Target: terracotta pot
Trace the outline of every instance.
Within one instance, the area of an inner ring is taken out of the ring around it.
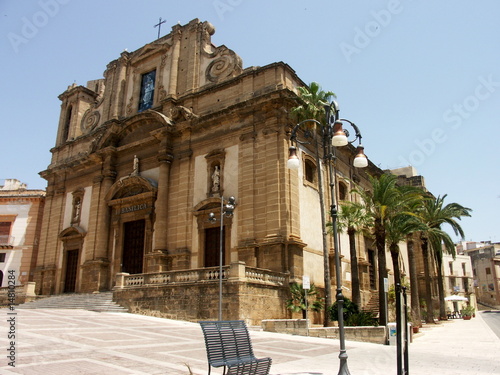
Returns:
[[[418,333],[419,332],[419,328],[420,327],[416,326],[411,327],[413,328],[413,333]]]
[[[469,316],[463,316],[463,319],[465,320],[469,320],[473,317]]]

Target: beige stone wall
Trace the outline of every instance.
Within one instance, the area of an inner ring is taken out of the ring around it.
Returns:
[[[211,283],[185,283],[180,287],[175,286],[139,287],[114,291],[114,300],[120,304],[128,308],[130,312],[173,319],[178,319],[196,322],[200,320],[213,320],[218,318],[219,289],[217,280]],[[224,320],[234,320],[243,319],[250,325],[259,325],[262,319],[273,319],[286,316],[287,312],[283,301],[288,297],[288,287],[277,288],[258,284],[224,281],[223,287],[222,314]]]

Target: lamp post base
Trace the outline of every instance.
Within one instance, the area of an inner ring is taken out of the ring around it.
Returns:
[[[347,364],[347,359],[348,357],[346,352],[344,351],[345,352],[341,352],[339,356],[340,362],[339,375],[350,375],[350,373]]]

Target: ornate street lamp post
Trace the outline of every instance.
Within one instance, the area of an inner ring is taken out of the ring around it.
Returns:
[[[291,169],[297,169],[301,166],[297,153],[297,149],[293,144],[311,144],[315,146],[318,177],[318,185],[320,202],[322,226],[324,266],[325,302],[327,308],[332,305],[330,284],[329,257],[329,251],[327,242],[326,219],[321,165],[320,160],[320,147],[323,147],[323,159],[328,168],[328,176],[331,198],[330,213],[332,220],[333,234],[335,254],[336,290],[340,347],[340,365],[339,374],[346,375],[350,374],[347,365],[347,355],[345,347],[345,336],[343,314],[344,297],[342,293],[342,286],[340,252],[338,244],[337,211],[335,195],[335,175],[333,169],[333,163],[335,158],[333,146],[339,147],[359,141],[353,165],[358,168],[362,168],[368,166],[368,160],[364,154],[364,148],[361,144],[361,134],[358,127],[351,121],[339,118],[339,109],[337,103],[334,101],[325,107],[326,123],[322,124],[314,119],[308,119],[296,124],[291,133],[291,143],[287,167]],[[320,132],[309,129],[304,130],[303,134],[305,141],[297,140],[298,130],[306,123],[313,123],[319,125]],[[349,133],[342,128],[343,121],[352,126],[355,132],[355,137],[353,141],[348,141]],[[328,321],[328,316],[325,312],[325,326]],[[319,139],[318,135],[321,135],[321,144]]]
[[[222,319],[222,290],[223,268],[223,260],[224,222],[224,216],[228,217],[232,217],[236,205],[236,201],[235,197],[231,196],[228,200],[226,204],[224,204],[224,199],[225,198],[221,197],[220,224],[219,252],[219,290],[218,313],[218,320],[221,321]],[[216,222],[217,220],[214,213],[209,213],[209,222]]]

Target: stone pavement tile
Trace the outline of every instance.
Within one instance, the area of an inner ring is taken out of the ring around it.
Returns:
[[[122,313],[100,313],[81,310],[20,310],[17,317],[16,368],[8,366],[5,358],[0,357],[0,374],[58,374],[67,375],[90,374],[139,374],[198,375],[207,374],[207,361],[202,331],[197,323],[186,322]],[[489,328],[479,315],[470,321],[457,320],[426,326],[409,347],[410,373],[416,375],[432,373],[460,375],[465,374],[500,374],[499,356],[500,340]],[[273,358],[271,375],[333,375],[338,373],[339,361],[339,340],[286,335],[267,332],[250,331],[256,357],[269,356]],[[396,372],[396,347],[360,342],[347,342],[348,366],[353,375],[391,374]],[[8,348],[6,310],[0,310],[0,348]],[[212,374],[222,374],[221,369],[212,369]]]
[[[500,339],[491,330],[484,321],[480,312],[474,318],[468,321],[461,319],[454,319],[423,330],[423,335],[413,342],[410,354],[412,375],[427,374],[430,368],[444,375],[451,374],[500,374]]]

